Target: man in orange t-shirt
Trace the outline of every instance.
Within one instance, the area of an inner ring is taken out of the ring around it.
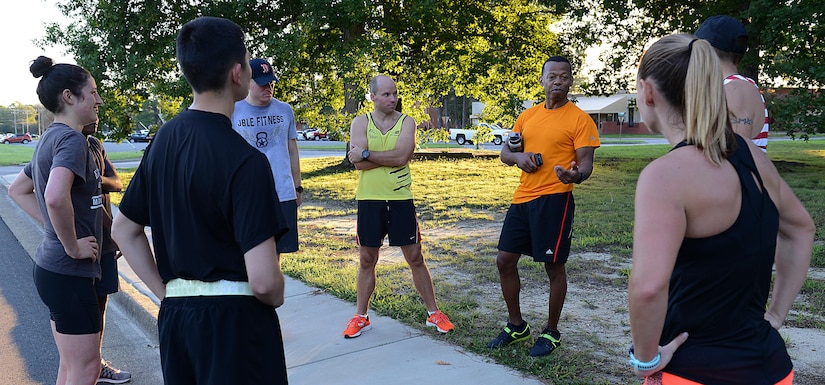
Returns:
[[[498,248],[497,263],[503,296],[509,313],[508,323],[497,337],[488,343],[489,348],[499,348],[530,338],[530,326],[522,317],[519,301],[520,281],[517,265],[521,255],[530,255],[538,262],[543,262],[550,284],[549,312],[546,325],[530,350],[530,356],[543,356],[549,354],[560,345],[559,321],[567,290],[566,263],[570,248],[575,205],[572,193],[575,184],[580,184],[592,174],[595,149],[600,146],[597,128],[592,118],[566,98],[573,81],[572,69],[568,60],[560,56],[552,56],[544,63],[540,80],[545,92],[546,101],[523,112],[516,121],[513,131],[522,135],[523,140],[522,149],[512,149],[507,145],[502,146],[501,161],[508,165],[516,165],[523,171],[502,228]]]

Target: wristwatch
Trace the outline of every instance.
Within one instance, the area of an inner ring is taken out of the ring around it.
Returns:
[[[366,160],[369,158],[370,154],[369,150],[365,149],[364,149],[361,154],[363,159]]]
[[[642,362],[637,359],[634,354],[635,353],[633,345],[629,350],[629,358],[628,363],[635,369],[641,371],[645,371],[652,370],[658,367],[661,362],[661,355],[658,351],[657,354],[651,361],[646,362]]]
[[[295,186],[295,191],[298,193],[302,193],[304,192],[304,188],[301,186],[297,186],[296,188]]]

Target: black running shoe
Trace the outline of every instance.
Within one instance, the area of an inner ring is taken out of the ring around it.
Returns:
[[[487,348],[498,348],[510,345],[528,339],[530,335],[530,326],[526,322],[523,324],[523,328],[518,327],[508,322],[499,335],[487,344]]]
[[[548,355],[561,345],[560,334],[558,331],[549,331],[548,329],[544,329],[539,337],[531,348],[528,354],[532,357],[535,357]]]

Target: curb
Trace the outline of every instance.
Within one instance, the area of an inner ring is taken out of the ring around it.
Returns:
[[[151,341],[154,346],[159,346],[159,334],[157,324],[157,318],[159,307],[153,300],[143,294],[131,284],[121,274],[120,279],[120,288],[119,292],[109,295],[109,302],[120,308],[124,313],[128,314],[134,323]]]
[[[109,295],[110,305],[114,305],[129,315],[139,329],[151,340],[154,345],[159,345],[157,322],[157,316],[159,308],[159,301],[141,291],[140,284],[127,277],[122,270],[121,263],[119,263],[118,269],[119,281],[119,292]],[[33,256],[44,235],[43,227],[23,211],[8,195],[8,188],[6,183],[0,183],[0,217],[4,221],[27,253],[29,258],[33,260]],[[5,182],[5,178],[1,178],[0,182]]]

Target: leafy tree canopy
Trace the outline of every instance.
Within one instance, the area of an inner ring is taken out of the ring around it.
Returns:
[[[593,74],[593,78],[581,86],[587,94],[603,95],[634,88],[636,66],[645,47],[654,39],[676,32],[693,33],[706,18],[715,15],[726,14],[742,20],[749,35],[749,50],[740,66],[741,73],[758,80],[763,87],[795,87],[814,90],[814,92],[795,92],[785,97],[775,105],[769,105],[772,114],[778,117],[776,129],[787,130],[792,137],[796,130],[806,134],[825,129],[825,125],[799,121],[817,118],[825,121],[825,96],[821,96],[825,85],[825,11],[821,0],[730,0],[708,1],[642,0],[579,0],[570,2],[558,0],[546,0],[541,2],[552,9],[564,10],[565,16],[561,24],[560,44],[578,53],[595,46],[607,47],[598,57],[604,66]],[[788,111],[779,110],[784,105],[802,107],[794,113],[805,118],[793,119],[788,117]]]
[[[333,0],[285,0],[270,2],[247,0],[59,0],[59,7],[73,22],[65,27],[49,26],[44,44],[59,42],[69,47],[79,64],[89,69],[97,78],[105,101],[103,120],[124,138],[134,127],[133,119],[150,98],[162,119],[168,119],[189,103],[189,88],[175,66],[174,38],[183,23],[201,15],[221,16],[236,21],[249,35],[248,44],[252,56],[269,58],[281,78],[276,88],[276,97],[293,105],[299,118],[312,126],[346,138],[351,117],[372,108],[365,101],[370,77],[382,72],[397,80],[405,111],[420,122],[426,119],[422,108],[439,105],[441,95],[469,96],[486,104],[485,119],[511,126],[521,109],[521,100],[543,100],[537,77],[544,58],[558,54],[568,55],[575,68],[581,68],[585,50],[592,47],[606,47],[598,59],[605,65],[579,86],[587,94],[603,95],[634,88],[635,67],[645,46],[653,39],[678,31],[691,33],[709,16],[725,13],[745,21],[751,47],[742,64],[742,72],[766,86],[777,86],[779,78],[789,86],[820,90],[825,84],[825,16],[820,0],[729,0],[713,1],[635,0]],[[807,105],[806,116],[824,116],[825,103],[818,93],[796,105]],[[782,130],[810,132],[825,125],[800,124],[791,118]]]
[[[397,80],[405,111],[420,122],[428,118],[424,113],[424,107],[438,106],[439,97],[451,91],[499,106],[495,119],[512,123],[520,110],[506,104],[513,100],[534,99],[542,94],[537,80],[541,64],[547,56],[564,53],[556,44],[556,35],[548,27],[558,19],[546,7],[529,0],[433,0],[411,1],[389,0],[286,0],[274,2],[249,1],[129,0],[60,0],[59,7],[73,22],[65,27],[51,25],[45,43],[61,42],[66,45],[79,63],[95,75],[105,101],[103,119],[112,126],[121,128],[120,137],[125,137],[134,126],[132,119],[149,98],[165,100],[157,104],[161,115],[167,118],[189,103],[189,88],[178,72],[175,61],[174,40],[181,24],[201,15],[219,16],[233,20],[247,32],[251,56],[268,58],[280,77],[275,91],[278,98],[293,105],[299,118],[312,126],[347,137],[349,124],[353,116],[372,107],[365,103],[369,80],[381,72]]]

